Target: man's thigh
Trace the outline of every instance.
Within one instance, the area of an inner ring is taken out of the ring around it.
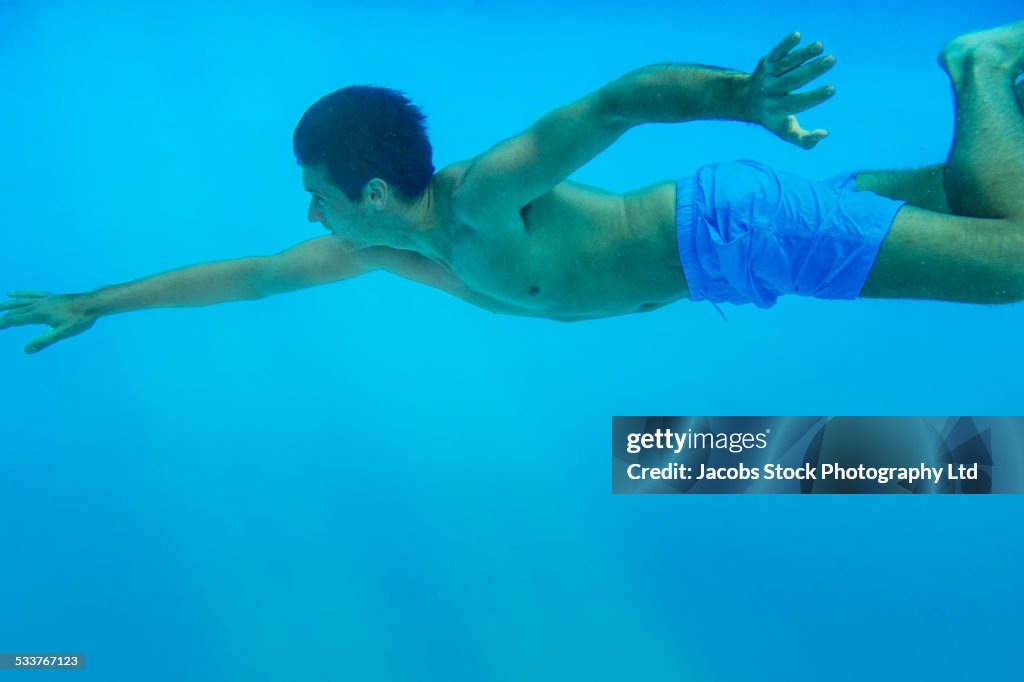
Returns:
[[[862,171],[856,174],[856,189],[860,191],[871,191],[883,196],[903,201],[920,208],[947,214],[951,213],[946,196],[943,183],[944,165],[939,164],[922,168],[903,170]]]
[[[1024,299],[1024,228],[1005,220],[970,218],[932,212],[905,205],[897,213],[860,295],[871,298],[905,298],[990,303],[1005,303]]]

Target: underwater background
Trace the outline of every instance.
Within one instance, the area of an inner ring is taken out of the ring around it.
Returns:
[[[1021,496],[612,496],[608,460],[612,415],[1024,415],[1023,307],[866,300],[840,303],[788,297],[770,310],[725,305],[726,323],[709,303],[681,302],[648,314],[572,324],[494,315],[432,290],[379,272],[353,280],[255,302],[140,312],[101,319],[91,331],[29,357],[21,349],[45,327],[13,328],[0,333],[0,525],[0,652],[84,652],[86,670],[58,673],[77,680],[499,680],[596,679],[699,680],[1021,679]],[[323,232],[305,219],[307,200],[291,150],[291,130],[312,101],[344,84],[369,83],[404,90],[428,114],[437,167],[468,157],[530,125],[539,116],[644,63],[692,61],[746,70],[792,29],[837,55],[835,99],[801,117],[807,128],[827,127],[832,136],[807,153],[753,126],[716,121],[635,129],[573,177],[620,192],[691,173],[705,162],[748,157],[815,178],[855,169],[916,167],[943,160],[952,137],[952,96],[934,56],[954,35],[1018,19],[1018,2],[709,3],[635,2],[345,2],[153,3],[0,0],[0,288],[80,292],[197,262],[272,253]]]

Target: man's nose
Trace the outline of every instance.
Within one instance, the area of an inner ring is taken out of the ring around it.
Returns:
[[[320,222],[324,220],[324,216],[322,212],[315,202],[315,199],[311,199],[308,207],[307,216],[309,222]]]

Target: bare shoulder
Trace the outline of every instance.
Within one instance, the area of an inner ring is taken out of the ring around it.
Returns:
[[[478,165],[487,154],[486,152],[476,157],[460,161],[446,166],[435,174],[435,196],[442,197],[447,204],[447,212],[451,221],[471,229],[485,225],[489,228],[504,225],[518,229],[524,228],[519,209],[503,213],[495,209],[500,207],[504,192],[496,191],[484,191],[471,179]]]
[[[465,190],[467,184],[466,180],[471,173],[479,157],[454,162],[444,167],[436,172],[433,181],[434,197],[442,207],[442,213],[446,215],[446,220],[468,228],[476,225],[480,222],[475,214],[467,209],[468,205],[477,205],[482,202],[478,198],[466,199],[467,194]],[[492,224],[492,220],[487,223]]]
[[[467,159],[447,165],[436,172],[434,177],[435,191],[442,193],[445,197],[450,199],[464,183],[466,176],[473,165],[474,159]]]

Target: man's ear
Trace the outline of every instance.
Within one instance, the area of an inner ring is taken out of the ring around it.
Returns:
[[[384,208],[389,200],[390,196],[390,189],[385,181],[379,178],[373,178],[368,182],[364,188],[364,198],[370,205],[379,210]]]

